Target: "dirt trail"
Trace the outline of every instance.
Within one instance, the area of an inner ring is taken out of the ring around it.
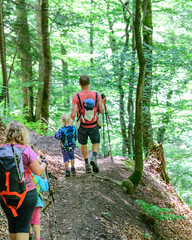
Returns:
[[[159,177],[157,173],[153,172],[149,164],[146,164],[141,183],[134,194],[128,195],[123,192],[122,188],[113,183],[105,181],[101,178],[109,178],[115,180],[122,180],[129,176],[130,172],[125,167],[125,158],[116,156],[113,163],[109,157],[103,159],[100,155],[98,161],[100,172],[97,174],[85,174],[84,165],[79,149],[76,149],[77,158],[76,163],[77,175],[66,179],[65,175],[64,166],[59,146],[59,142],[53,137],[48,136],[44,137],[32,132],[31,137],[32,143],[38,154],[46,153],[49,164],[49,170],[54,177],[50,178],[52,188],[54,193],[55,201],[54,205],[56,214],[57,224],[59,235],[58,240],[79,240],[84,239],[95,240],[97,239],[102,240],[106,239],[111,240],[145,240],[143,239],[156,240],[160,239],[171,240],[192,240],[192,214],[185,204],[181,202],[171,185],[166,185]],[[145,201],[149,204],[153,204],[161,207],[172,208],[174,213],[187,216],[189,220],[179,220],[176,222],[164,222],[156,224],[151,223],[145,218],[140,209],[135,202],[136,199],[141,199]],[[42,226],[42,240],[50,240],[50,233],[49,218],[41,212]],[[6,221],[1,210],[0,215],[0,239],[7,240],[7,236]],[[50,215],[54,239],[56,235],[52,206],[50,206],[47,211]],[[48,193],[43,196],[47,197]]]

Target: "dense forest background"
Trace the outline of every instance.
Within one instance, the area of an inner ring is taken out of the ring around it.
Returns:
[[[0,104],[0,118],[5,124],[13,119],[24,122],[30,128],[42,134],[54,135],[51,130],[44,132],[40,118],[44,117],[53,127],[60,128],[60,117],[62,113],[71,111],[71,100],[74,94],[80,90],[78,80],[81,75],[88,74],[91,80],[91,89],[105,94],[107,98],[107,108],[111,123],[104,117],[104,126],[101,130],[102,142],[101,153],[126,156],[134,159],[134,135],[136,91],[139,74],[139,63],[136,50],[134,25],[135,7],[135,1],[107,0],[71,1],[49,0],[15,0],[10,1],[0,0],[0,37],[1,69],[0,81],[1,85]],[[192,22],[191,13],[192,3],[187,0],[182,1],[174,0],[159,1],[143,0],[141,6],[142,19],[141,24],[144,56],[146,61],[145,82],[143,89],[143,148],[145,157],[150,152],[150,148],[154,142],[163,143],[166,158],[167,170],[171,178],[171,182],[176,186],[178,192],[188,205],[192,204],[191,187],[192,178],[191,147],[192,130],[191,105],[192,101],[191,66],[191,56],[192,52],[191,41],[191,30]],[[109,128],[112,153],[110,151],[109,139],[107,133],[107,122]]]

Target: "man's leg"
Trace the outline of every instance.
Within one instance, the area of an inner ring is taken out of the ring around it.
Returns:
[[[91,173],[91,167],[89,163],[88,156],[88,151],[87,144],[83,145],[81,145],[81,153],[85,161],[86,174],[87,173]]]
[[[99,151],[99,147],[100,147],[99,143],[94,143],[96,144],[92,144],[92,152],[94,152],[98,153]]]
[[[81,153],[84,159],[88,159],[88,151],[87,144],[85,145],[81,145]]]
[[[88,160],[88,150],[87,146],[88,136],[88,130],[86,128],[80,127],[78,130],[78,140],[81,145],[81,153],[84,159],[85,163],[86,174],[87,173],[91,173],[91,167]]]
[[[98,126],[95,127],[89,130],[89,136],[91,140],[92,144],[92,155],[90,163],[92,165],[93,171],[94,172],[96,173],[99,172],[99,167],[97,163],[97,154],[99,151],[100,135]]]

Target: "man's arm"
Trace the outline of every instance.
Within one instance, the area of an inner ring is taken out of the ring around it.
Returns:
[[[106,100],[106,96],[105,98],[101,99],[98,104],[99,108],[99,113],[103,114],[104,112]]]
[[[71,120],[74,121],[75,119],[78,108],[79,107],[75,104],[72,104],[72,110],[70,116]]]

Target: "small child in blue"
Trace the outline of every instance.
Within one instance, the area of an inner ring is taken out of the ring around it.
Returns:
[[[70,125],[70,117],[68,114],[64,113],[61,117],[61,122],[63,125],[55,134],[55,138],[59,140],[60,140],[60,144],[64,162],[65,166],[66,173],[66,177],[70,177],[70,176],[69,159],[71,163],[71,171],[72,175],[75,175],[76,173],[75,169],[74,150],[76,145],[77,135],[77,131],[75,126],[74,125]]]
[[[46,192],[48,190],[49,186],[48,180],[46,179],[44,179],[39,176],[37,176],[32,173],[35,184],[36,184],[38,197],[37,202],[37,204],[33,213],[30,223],[31,226],[33,226],[33,228],[35,235],[35,239],[37,240],[41,240],[40,235],[40,209],[45,206],[44,205],[39,192],[42,191],[42,192]],[[29,240],[32,239],[32,234],[30,234]]]

